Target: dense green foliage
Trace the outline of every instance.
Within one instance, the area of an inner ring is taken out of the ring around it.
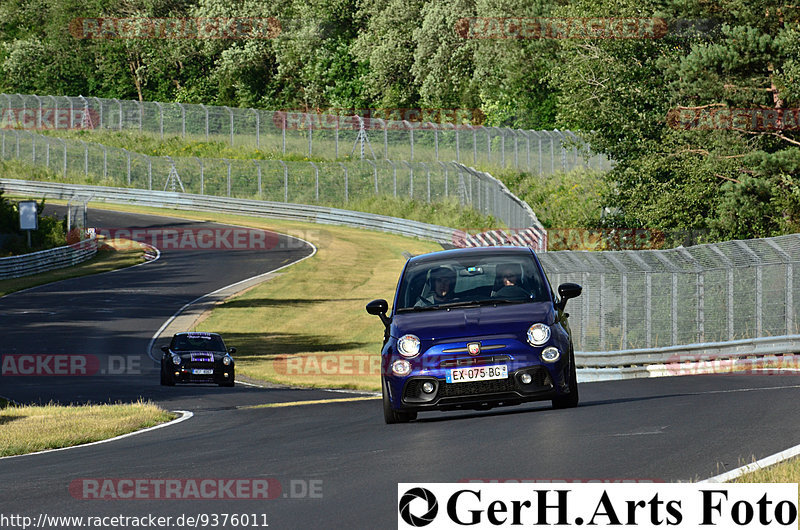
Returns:
[[[579,223],[587,227],[619,227],[698,232],[704,240],[767,236],[800,230],[800,143],[797,126],[709,129],[674,118],[676,109],[702,114],[724,109],[800,108],[800,8],[777,0],[576,0],[568,3],[549,0],[289,0],[274,2],[203,0],[4,0],[0,5],[0,92],[62,94],[261,107],[275,109],[458,108],[479,109],[486,125],[581,130],[595,151],[607,153],[617,164],[604,183],[575,181],[546,186],[530,175],[506,175],[517,191],[551,213],[541,215],[552,224]],[[263,39],[171,39],[75,38],[76,20],[94,17],[238,17],[276,20],[281,30]],[[658,38],[546,39],[464,38],[463,23],[467,17],[662,18],[670,29]],[[575,194],[574,215],[557,213],[553,207],[570,208],[559,188],[572,189],[587,189]]]
[[[65,228],[65,221],[53,216],[43,216],[44,200],[38,203],[38,230],[31,231],[31,247],[27,247],[27,236],[24,231],[20,230],[19,212],[15,203],[4,197],[0,189],[0,257],[18,254],[66,245]]]

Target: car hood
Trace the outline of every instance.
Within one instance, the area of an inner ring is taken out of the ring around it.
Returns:
[[[533,323],[540,322],[552,325],[554,321],[554,310],[551,302],[532,302],[517,304],[504,304],[496,306],[486,306],[431,310],[399,313],[393,316],[391,327],[391,336],[398,338],[406,334],[414,334],[422,340],[430,340],[435,341],[470,337],[500,335],[523,335]]]
[[[209,360],[207,359],[213,360],[219,357],[223,357],[227,354],[225,352],[211,351],[203,351],[200,350],[196,351],[186,351],[172,352],[178,355],[185,360],[198,361]]]

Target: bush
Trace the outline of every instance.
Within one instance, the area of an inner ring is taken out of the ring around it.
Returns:
[[[0,190],[0,257],[22,254],[66,245],[66,219],[60,219],[56,216],[42,216],[45,204],[44,199],[36,205],[39,217],[37,230],[31,232],[31,248],[27,244],[27,235],[19,227],[19,213],[17,205],[2,195],[4,191]]]

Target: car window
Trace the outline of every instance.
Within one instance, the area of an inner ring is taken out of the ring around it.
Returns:
[[[171,348],[174,351],[193,351],[197,350],[210,351],[226,351],[224,343],[222,339],[219,335],[214,335],[202,333],[179,335],[173,339],[173,344]]]
[[[528,302],[548,300],[547,282],[541,275],[532,257],[516,253],[485,256],[462,257],[458,259],[427,260],[409,264],[399,286],[397,310],[406,310],[430,308],[468,302]]]

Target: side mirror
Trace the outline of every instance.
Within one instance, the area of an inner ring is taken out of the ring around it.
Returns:
[[[366,310],[369,314],[379,316],[385,327],[389,327],[391,320],[386,314],[388,310],[388,302],[383,299],[379,299],[369,302],[366,306]]]
[[[567,300],[580,296],[582,292],[582,288],[580,285],[573,283],[564,283],[558,286],[558,293],[560,297],[560,300],[557,306],[560,310],[563,310],[566,304]]]
[[[165,345],[160,348],[164,353],[168,353],[169,349],[169,346]]]
[[[231,355],[232,354],[236,353],[236,348],[234,347],[230,347],[228,351]]]

